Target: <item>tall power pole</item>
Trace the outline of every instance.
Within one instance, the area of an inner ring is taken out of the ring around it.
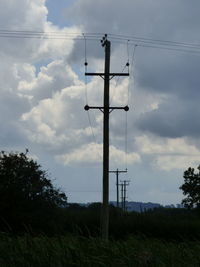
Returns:
[[[117,208],[119,208],[119,174],[122,173],[127,173],[127,169],[124,171],[116,169],[118,170],[114,171],[108,171],[111,173],[115,173],[116,175],[116,187],[117,191],[116,189],[117,193]]]
[[[105,47],[105,64],[104,73],[85,73],[85,75],[90,76],[101,76],[104,80],[104,106],[90,106],[86,105],[84,110],[94,109],[98,109],[102,111],[104,115],[103,120],[103,197],[102,212],[101,231],[103,239],[108,240],[109,218],[109,114],[115,109],[123,109],[127,112],[129,110],[128,106],[122,107],[110,107],[109,102],[109,88],[110,80],[115,76],[129,76],[129,73],[110,73],[110,60],[111,42],[107,38],[106,34],[101,41],[103,47]]]

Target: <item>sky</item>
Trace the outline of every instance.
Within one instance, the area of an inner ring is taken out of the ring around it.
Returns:
[[[200,55],[199,51],[178,45],[172,48],[167,46],[158,45],[159,40],[200,45],[199,27],[200,23],[200,1],[174,0],[167,1],[161,0],[103,0],[99,1],[87,0],[1,0],[0,5],[0,56],[0,122],[2,126],[0,133],[0,150],[24,152],[28,147],[30,157],[34,158],[47,171],[54,184],[67,194],[69,202],[102,202],[102,132],[103,113],[98,110],[89,110],[89,118],[84,108],[85,104],[102,106],[103,97],[103,81],[101,77],[91,77],[86,80],[84,65],[86,58],[88,63],[88,71],[95,72],[104,71],[104,50],[101,45],[100,40],[106,32],[111,43],[111,72],[130,72],[130,77],[113,78],[110,83],[110,102],[115,106],[124,106],[128,104],[130,109],[128,113],[121,110],[115,110],[110,115],[110,170],[129,170],[126,174],[120,174],[120,180],[131,180],[127,190],[127,201],[156,202],[164,205],[180,203],[184,196],[179,188],[183,182],[183,172],[190,166],[196,168],[200,162],[200,107],[199,103],[200,89]],[[49,38],[18,38],[2,34],[2,30],[14,31],[45,32],[49,34]],[[116,200],[116,176],[110,173],[110,201]],[[142,45],[141,38],[150,40],[147,46]],[[135,36],[141,40],[132,42],[127,39]],[[96,37],[90,41],[89,34],[93,33]],[[64,34],[70,38],[55,38]],[[151,43],[151,40],[157,40],[157,47]],[[85,37],[77,41],[77,36],[83,36],[83,32]],[[129,36],[116,39],[116,35]],[[123,68],[130,61],[130,68]]]

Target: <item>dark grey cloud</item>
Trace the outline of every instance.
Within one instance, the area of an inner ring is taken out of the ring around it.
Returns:
[[[190,100],[183,102],[176,98],[169,98],[166,103],[161,104],[158,109],[153,111],[147,112],[139,117],[136,124],[140,130],[153,133],[156,135],[163,137],[177,138],[178,137],[188,137],[199,138],[200,134],[200,121],[199,123],[200,108],[198,99],[190,101]]]
[[[200,7],[200,4],[198,0],[194,0],[192,4],[186,0],[164,1],[166,0],[148,0],[150,1],[142,0],[126,0],[122,1],[118,0],[113,1],[109,0],[96,1],[90,0],[77,0],[74,4],[70,11],[67,14],[67,19],[69,19],[73,22],[79,23],[87,32],[99,32],[123,34],[135,34],[146,35],[149,37],[162,37],[169,38],[167,37],[175,38],[180,37],[182,40],[188,36],[194,37],[197,42],[198,38],[194,33],[198,28],[198,24],[200,20],[198,11]]]
[[[137,82],[140,87],[146,90],[151,90],[157,92],[168,94],[173,94],[178,95],[182,98],[189,97],[197,97],[200,92],[200,78],[199,74],[200,62],[200,55],[194,55],[177,52],[162,51],[149,50],[145,52],[143,50],[143,57],[140,56],[141,51],[138,51],[138,56],[136,55],[137,64],[136,68],[137,74]]]

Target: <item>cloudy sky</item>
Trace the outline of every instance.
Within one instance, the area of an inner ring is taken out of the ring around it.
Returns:
[[[200,54],[198,50],[200,18],[199,14],[200,4],[198,0],[189,1],[185,0],[103,0],[99,1],[87,0],[1,0],[0,5],[0,121],[1,125],[0,138],[1,150],[12,151],[25,151],[27,147],[31,154],[49,173],[55,184],[66,192],[70,202],[83,202],[102,201],[102,112],[93,110],[89,112],[89,121],[87,112],[83,108],[85,104],[102,105],[103,89],[103,80],[99,77],[84,79],[84,63],[87,56],[88,71],[104,71],[104,51],[99,41],[105,32],[111,40],[111,72],[129,71],[123,68],[128,60],[130,63],[130,78],[116,78],[111,80],[111,105],[122,106],[129,104],[130,110],[127,114],[121,110],[112,112],[110,118],[110,170],[128,168],[128,173],[120,176],[120,180],[129,179],[128,196],[129,201],[157,202],[162,204],[179,203],[183,197],[179,187],[183,183],[182,173],[188,166],[197,167],[200,162],[200,107],[199,103],[200,91]],[[110,200],[116,200],[115,175],[110,173]],[[89,37],[89,33],[95,34],[93,40]],[[117,35],[130,36],[116,39]],[[157,40],[166,41],[164,46]],[[42,39],[43,31],[48,34]],[[148,41],[145,46],[141,39]],[[139,37],[134,42],[132,37]],[[81,36],[81,40],[76,39]]]

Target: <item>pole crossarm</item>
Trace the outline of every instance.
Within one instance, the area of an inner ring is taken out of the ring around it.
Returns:
[[[129,73],[107,73],[109,74],[103,73],[85,73],[86,76],[106,76],[104,75],[113,76],[129,76]]]
[[[98,109],[102,111],[103,113],[105,109],[110,111],[108,112],[110,113],[114,110],[118,109],[122,109],[126,111],[126,113],[129,109],[129,108],[128,106],[120,107],[116,107],[108,106],[110,107],[98,106],[93,106],[85,105],[84,109],[87,111],[90,109]]]
[[[108,171],[111,173],[127,173],[127,168],[125,171],[117,170],[113,171],[115,170],[112,171]]]
[[[109,80],[111,80],[113,77],[118,76],[129,76],[129,73],[107,73],[109,74],[105,73],[85,73],[86,76],[99,76],[104,79],[105,76],[110,76]]]

